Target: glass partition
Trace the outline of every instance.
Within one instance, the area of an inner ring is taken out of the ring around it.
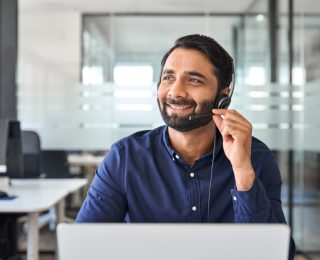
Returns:
[[[320,75],[320,16],[315,14],[304,14],[304,8],[296,9],[294,18],[293,57],[293,72],[292,79],[294,85],[299,85],[301,90],[301,94],[295,93],[301,95],[302,103],[301,111],[292,111],[291,117],[299,116],[299,120],[301,124],[297,132],[297,136],[291,140],[297,145],[293,150],[293,174],[294,178],[293,195],[293,234],[299,249],[306,252],[319,252],[320,230],[320,165],[319,161],[320,157],[320,146],[316,142],[320,133],[320,125],[318,111],[320,107],[319,97]],[[280,20],[281,41],[285,40],[288,26],[287,17],[282,17]],[[282,153],[281,163],[285,173],[288,166],[288,156]],[[283,55],[280,64],[280,69],[288,68],[288,55]],[[284,42],[281,46],[281,53],[289,52]],[[294,5],[301,5],[301,1],[295,0]],[[282,80],[287,82],[289,79],[282,75]]]

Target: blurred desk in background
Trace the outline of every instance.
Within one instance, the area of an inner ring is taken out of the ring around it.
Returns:
[[[65,205],[64,201],[67,195],[76,191],[87,184],[87,179],[12,179],[8,190],[8,194],[18,196],[12,200],[0,200],[0,213],[7,214],[17,213],[18,214],[24,213],[28,215],[29,230],[27,237],[27,260],[39,260],[39,233],[38,222],[37,220],[40,213],[49,209],[50,207],[55,206],[57,213],[57,223],[63,222],[65,215]]]
[[[82,153],[84,154],[68,154],[67,159],[68,163],[70,167],[70,174],[72,177],[72,172],[79,172],[83,173],[83,175],[88,181],[86,185],[83,190],[85,194],[91,184],[95,174],[96,169],[98,166],[102,161],[105,156],[106,155],[95,155],[87,153]],[[73,203],[77,205],[79,204],[79,200],[75,197],[73,199]]]
[[[71,166],[74,165],[84,167],[92,167],[96,168],[100,163],[103,160],[104,156],[100,155],[99,156],[91,154],[85,153],[87,154],[69,154],[68,157],[68,162]]]

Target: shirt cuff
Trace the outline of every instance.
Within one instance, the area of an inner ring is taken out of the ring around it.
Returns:
[[[267,221],[270,211],[270,201],[266,193],[265,189],[263,185],[257,176],[256,177],[252,186],[248,191],[239,191],[235,188],[231,189],[231,193],[233,204],[235,218],[235,222],[244,222],[248,223],[263,222]]]

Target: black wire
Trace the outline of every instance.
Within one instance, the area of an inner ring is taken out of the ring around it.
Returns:
[[[213,168],[215,157],[215,151],[216,147],[217,135],[216,133],[217,129],[215,129],[215,136],[213,148],[212,159],[210,175],[210,179],[208,193],[208,223],[210,223],[210,206],[211,194],[211,190],[213,174]]]

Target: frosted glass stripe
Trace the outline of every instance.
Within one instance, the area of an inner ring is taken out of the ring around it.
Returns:
[[[18,99],[18,116],[22,123],[22,128],[37,130],[41,137],[43,148],[48,149],[85,149],[104,150],[109,148],[114,141],[136,131],[153,128],[163,124],[158,108],[156,97],[156,85],[144,86],[119,86],[112,84],[95,85],[91,86],[78,84],[70,85],[57,84],[48,86],[38,85],[20,85],[17,93]],[[304,86],[283,86],[279,85],[253,86],[237,85],[232,102],[231,107],[238,110],[253,124],[253,132],[255,136],[266,142],[271,149],[285,150],[292,148],[320,151],[320,138],[313,138],[320,133],[319,105],[320,101],[320,95],[318,90],[319,82],[315,82]]]

